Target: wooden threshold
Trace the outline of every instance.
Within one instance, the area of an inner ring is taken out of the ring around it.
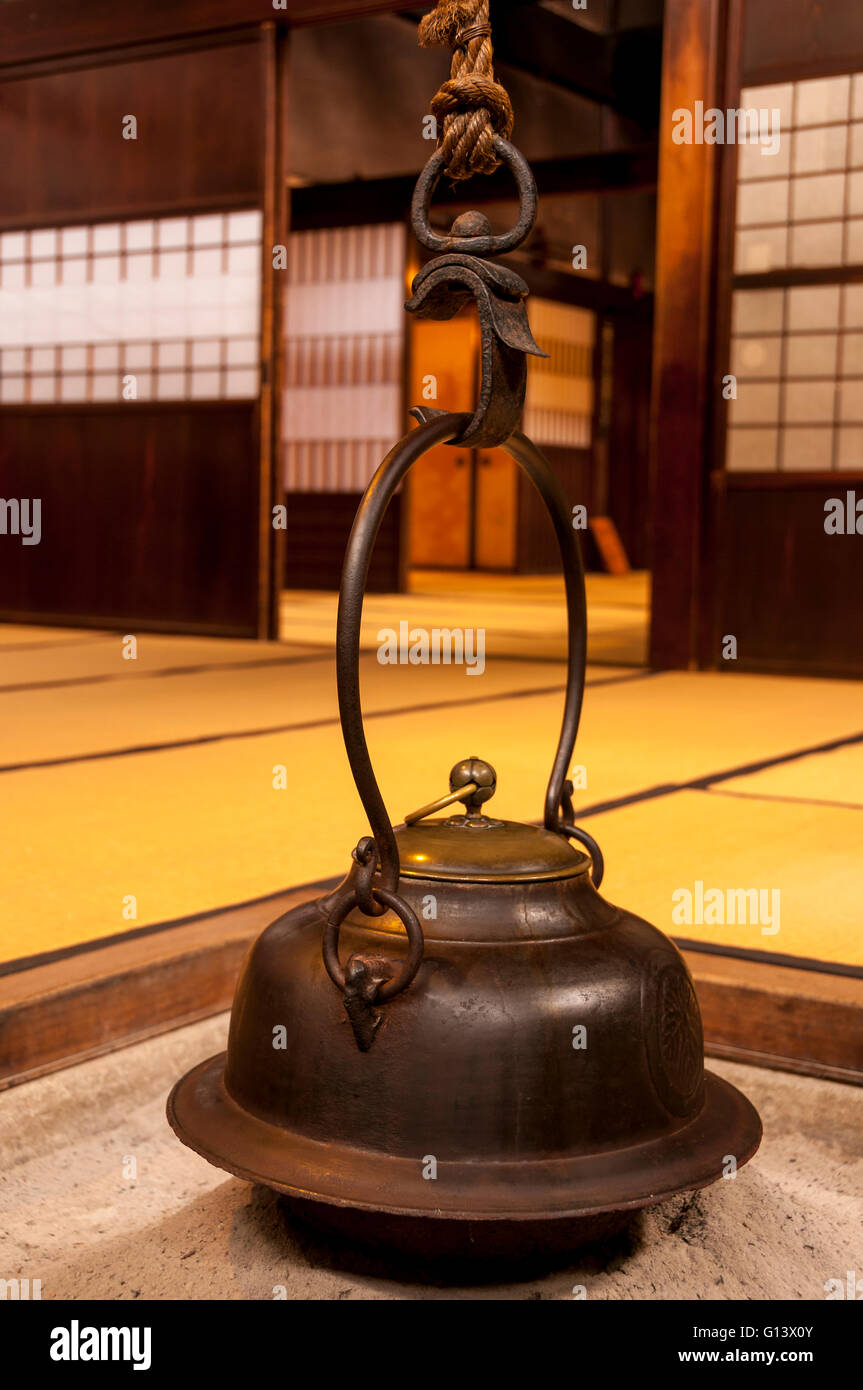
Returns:
[[[702,1012],[707,1054],[757,1065],[863,1085],[863,979],[721,955],[685,950],[683,954],[692,974]]]
[[[286,911],[322,893],[320,886],[310,885],[249,905],[203,916],[199,919],[113,943],[98,943],[88,950],[0,977],[0,1090],[215,1014],[230,1007],[238,972],[250,943],[272,921]]]
[[[272,919],[322,893],[322,885],[307,885],[248,906],[232,909],[114,943],[106,943],[0,977],[0,1090],[202,1019],[231,1007],[236,978],[249,944]],[[703,1015],[707,1055],[855,1084],[863,1084],[863,979],[686,950],[683,954],[693,975]]]

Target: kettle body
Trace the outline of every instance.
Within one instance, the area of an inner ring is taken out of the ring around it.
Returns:
[[[399,890],[419,915],[433,903],[436,919],[424,921],[425,955],[411,988],[387,1004],[373,1046],[361,1051],[320,954],[331,902],[328,897],[294,908],[267,928],[249,952],[235,995],[227,1055],[214,1059],[172,1097],[170,1114],[179,1135],[214,1162],[284,1192],[300,1215],[353,1238],[427,1252],[494,1255],[573,1246],[622,1225],[633,1210],[720,1178],[730,1152],[741,1165],[757,1147],[761,1124],[744,1096],[704,1069],[700,1016],[689,972],[676,946],[647,922],[607,903],[591,884],[587,857],[573,854],[580,870],[562,878],[489,884],[402,877]],[[374,920],[354,909],[342,924],[342,950],[400,965],[405,937],[393,913]]]
[[[248,1111],[318,1142],[374,1151],[386,1137],[385,1152],[415,1165],[417,1185],[424,1156],[436,1157],[439,1173],[428,1193],[437,1202],[447,1187],[445,1166],[450,1163],[546,1161],[654,1140],[684,1127],[703,1106],[703,1046],[697,1002],[685,964],[672,943],[648,923],[608,905],[591,885],[585,856],[572,856],[585,862],[580,875],[535,883],[448,883],[402,878],[399,891],[418,914],[434,899],[435,920],[424,920],[424,958],[413,984],[384,1008],[373,1046],[366,1053],[353,1045],[348,1018],[321,962],[321,940],[329,911],[326,898],[288,913],[265,930],[249,955],[235,996],[224,1086]],[[373,920],[355,909],[341,926],[343,954],[400,962],[401,924],[392,914]]]

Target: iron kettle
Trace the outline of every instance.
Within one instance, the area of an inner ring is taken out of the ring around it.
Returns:
[[[176,1084],[167,1103],[169,1120],[180,1139],[216,1166],[284,1193],[300,1216],[355,1238],[430,1253],[515,1254],[538,1249],[569,1249],[623,1223],[633,1211],[719,1179],[731,1155],[739,1168],[759,1147],[761,1121],[746,1097],[705,1068],[700,1011],[682,954],[657,928],[599,896],[603,859],[593,839],[573,823],[569,767],[580,715],[585,670],[585,597],[581,559],[564,498],[548,463],[526,437],[515,433],[504,446],[535,482],[550,513],[563,558],[569,618],[568,684],[562,730],[548,788],[542,826],[494,818],[495,769],[477,756],[454,765],[449,792],[393,829],[370,765],[359,700],[359,638],[363,595],[372,546],[388,501],[411,464],[431,447],[459,438],[469,417],[434,414],[384,460],[361,505],[348,546],[339,604],[337,668],[342,729],[351,766],[373,833],[359,842],[347,878],[334,892],[284,914],[251,947],[237,986],[227,1052],[202,1063]]]

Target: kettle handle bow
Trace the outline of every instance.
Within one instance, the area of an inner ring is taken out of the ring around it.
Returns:
[[[389,892],[398,890],[399,858],[394,831],[371,765],[363,724],[359,683],[360,633],[363,601],[373,546],[388,504],[410,467],[433,447],[460,439],[471,418],[470,414],[420,410],[413,412],[422,422],[393,448],[380,465],[361,500],[348,541],[341,579],[337,624],[336,657],[338,697],[341,726],[353,778],[368,818],[377,851],[378,885]],[[569,639],[567,685],[562,727],[545,798],[544,828],[570,836],[573,828],[560,813],[566,794],[566,778],[580,720],[586,665],[586,606],[584,574],[580,550],[560,484],[541,451],[524,435],[516,431],[501,445],[525,471],[539,492],[553,525],[561,552],[567,601]]]

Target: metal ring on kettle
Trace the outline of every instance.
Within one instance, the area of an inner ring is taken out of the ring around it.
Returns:
[[[391,999],[410,984],[415,976],[423,959],[424,939],[419,920],[408,904],[399,896],[384,889],[377,888],[372,890],[372,895],[380,904],[394,912],[401,920],[407,935],[409,946],[407,959],[397,975],[381,984],[376,992],[375,1001],[381,1003]],[[359,904],[357,892],[351,892],[335,908],[328,920],[324,935],[323,958],[328,974],[335,985],[344,992],[346,985],[346,977],[338,956],[338,946],[340,929],[345,917]]]
[[[399,877],[399,857],[394,831],[372,768],[363,725],[359,678],[360,635],[363,601],[373,546],[388,504],[410,467],[432,448],[459,439],[471,418],[469,413],[442,413],[409,432],[385,457],[363,496],[349,537],[341,579],[337,624],[336,667],[340,722],[351,771],[373,835],[378,854],[379,888],[395,892]],[[561,732],[545,797],[544,825],[547,830],[566,834],[561,824],[562,796],[580,719],[586,667],[586,600],[582,558],[560,483],[540,449],[518,431],[501,445],[529,476],[543,500],[555,530],[562,560],[566,594],[569,633],[567,684]]]

